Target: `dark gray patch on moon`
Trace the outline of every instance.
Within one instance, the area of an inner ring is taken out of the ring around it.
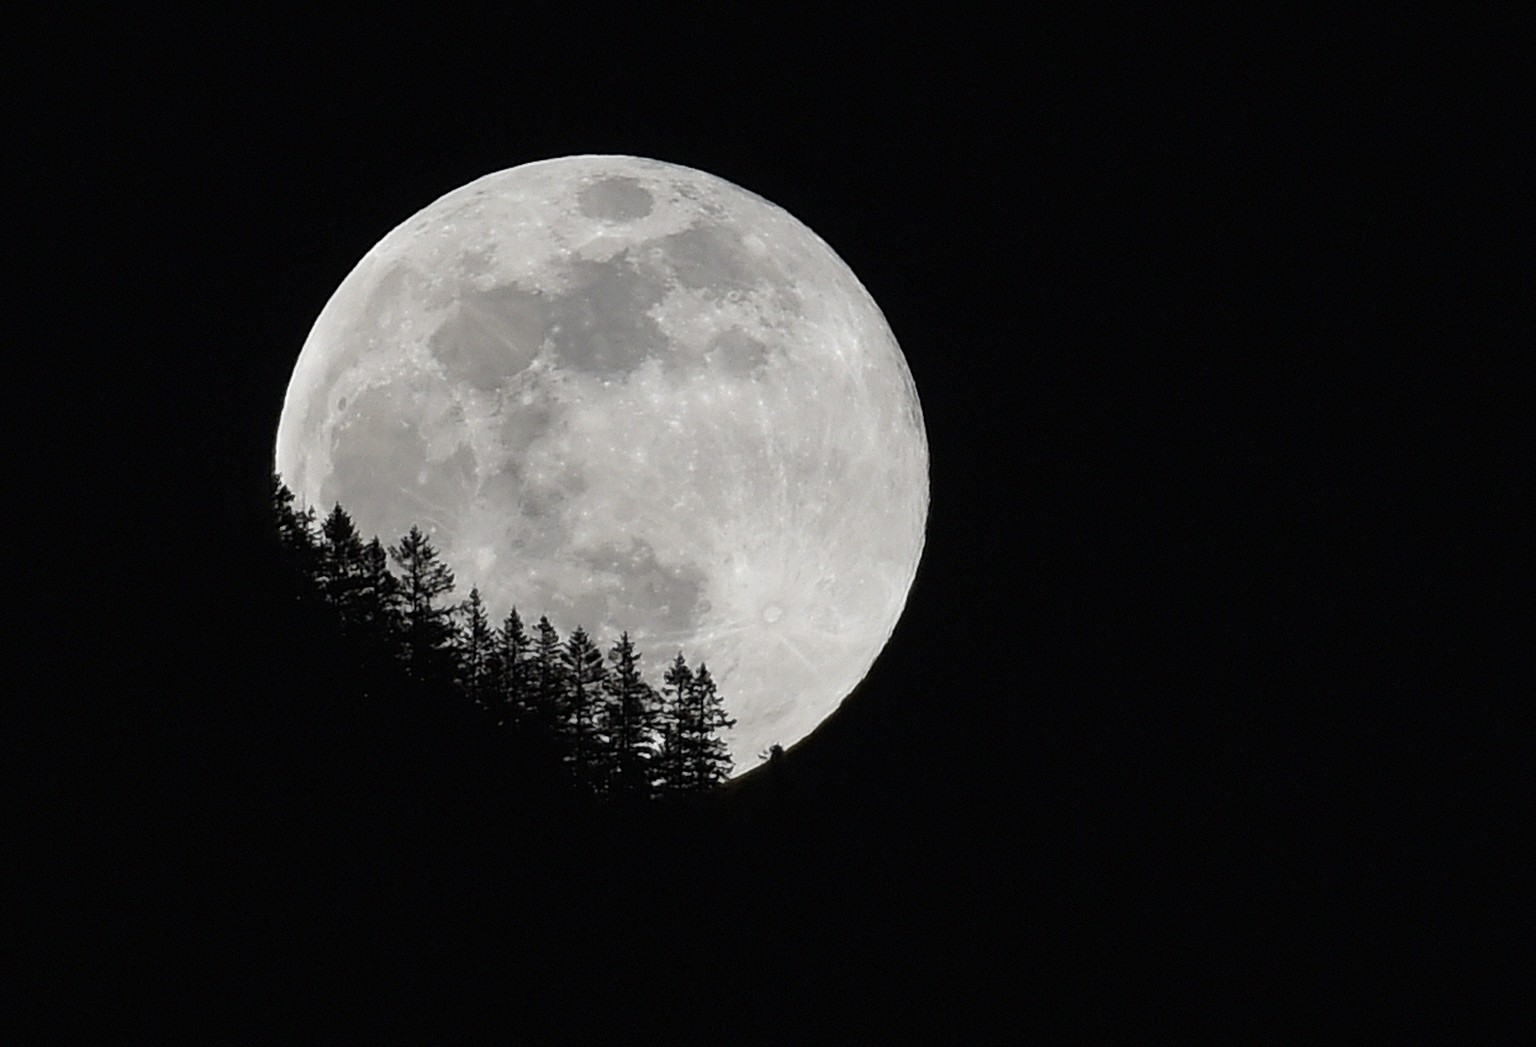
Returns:
[[[710,291],[746,290],[761,279],[760,266],[746,251],[738,234],[731,227],[715,222],[702,221],[658,241],[679,283],[688,288]]]
[[[520,496],[522,471],[520,461],[514,458],[483,479],[478,490],[478,498],[490,511],[504,515],[517,505]]]
[[[500,388],[508,379],[524,370],[539,352],[546,334],[546,306],[540,293],[507,284],[487,291],[469,290],[461,293],[448,315],[429,339],[432,352],[444,367],[449,382],[466,383],[483,392]]]
[[[566,269],[571,288],[548,299],[549,337],[558,361],[574,370],[601,376],[625,376],[639,367],[647,358],[664,352],[669,339],[647,311],[662,300],[666,292],[666,283],[638,270],[630,260],[627,251],[606,262],[576,261]]]
[[[357,325],[365,335],[385,331],[398,313],[395,311],[410,297],[414,284],[420,283],[420,278],[399,262],[388,268],[380,277],[364,303]]]
[[[722,332],[712,340],[704,355],[708,364],[718,368],[733,377],[744,378],[760,376],[767,364],[769,357],[769,349],[762,341],[738,328],[731,328]]]
[[[375,533],[387,544],[395,542],[415,523],[432,534],[452,534],[474,493],[476,464],[470,448],[461,445],[446,461],[429,461],[426,443],[415,423],[415,392],[400,382],[369,388],[357,396],[346,420],[334,429],[331,442],[331,471],[321,484],[320,499],[325,508],[339,501],[371,536]]]
[[[541,402],[526,404],[515,402],[506,404],[497,413],[499,436],[502,445],[509,454],[507,468],[520,468],[519,464],[528,447],[552,430],[555,425],[556,412],[549,403]]]
[[[575,471],[566,471],[553,480],[539,485],[526,484],[520,489],[517,505],[519,514],[534,521],[558,517],[568,502],[588,488],[585,479]]]
[[[489,271],[493,258],[491,251],[486,247],[463,251],[459,257],[458,266],[461,273],[471,276],[477,276]]]
[[[645,217],[651,212],[654,200],[651,193],[641,186],[637,180],[629,177],[614,176],[585,187],[578,193],[579,210],[588,217],[616,221],[630,221]]]
[[[575,490],[575,485],[553,485],[536,490],[525,490],[518,466],[507,466],[486,479],[479,488],[477,506],[499,524],[495,530],[498,562],[532,562],[559,556],[569,544],[570,528],[561,518],[561,511]]]
[[[583,557],[583,561],[601,576],[597,590],[586,599],[596,599],[586,606],[575,608],[595,621],[610,621],[619,629],[635,630],[637,623],[644,622],[649,630],[667,634],[691,630],[696,622],[707,579],[702,571],[692,564],[665,564],[659,561],[652,546],[642,539],[631,539],[627,549],[616,545],[606,545]]]

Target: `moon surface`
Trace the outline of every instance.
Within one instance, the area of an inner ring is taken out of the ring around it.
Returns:
[[[627,156],[586,155],[540,161],[489,174],[443,196],[388,233],[341,282],[318,317],[296,361],[277,430],[276,468],[301,501],[322,513],[340,501],[363,532],[393,543],[415,523],[429,535],[456,576],[458,598],[477,584],[496,622],[514,605],[528,622],[546,613],[563,635],[582,625],[606,648],[628,629],[652,684],[680,649],[694,666],[707,662],[736,727],[725,735],[739,774],[773,742],[789,747],[813,730],[860,682],[887,641],[903,609],[922,550],[928,505],[928,450],[919,402],[906,361],[874,300],[827,244],[785,210],[723,179],[687,167]]]

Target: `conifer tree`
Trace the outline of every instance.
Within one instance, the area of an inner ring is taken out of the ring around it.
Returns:
[[[686,704],[691,695],[693,686],[693,673],[680,651],[664,673],[660,706],[657,719],[659,741],[655,768],[658,791],[664,795],[676,795],[685,792],[683,756],[683,727],[686,717]]]
[[[360,582],[354,594],[354,610],[359,632],[380,654],[393,655],[395,643],[401,628],[399,584],[388,568],[388,554],[376,535],[362,550],[360,566]]]
[[[407,672],[419,678],[436,680],[448,676],[451,668],[451,642],[453,634],[451,610],[438,604],[438,598],[451,591],[455,582],[451,570],[441,561],[435,548],[419,528],[413,525],[407,535],[389,549],[390,556],[402,570],[399,580],[402,614],[402,654]]]
[[[601,727],[609,794],[616,798],[639,799],[649,798],[652,786],[652,762],[654,754],[657,696],[654,690],[642,677],[638,664],[640,656],[628,634],[624,632],[608,656],[613,663],[604,683],[605,698],[602,710]]]
[[[696,673],[689,669],[680,653],[666,674],[662,719],[663,746],[660,762],[664,791],[670,794],[693,794],[707,791],[728,777],[732,764],[728,749],[717,732],[734,726],[736,722],[725,714],[722,700],[706,664],[701,664]]]
[[[343,629],[350,631],[357,625],[357,598],[364,583],[364,547],[351,518],[338,501],[320,526],[320,539],[317,562],[316,577],[322,596],[335,608]]]
[[[546,616],[541,616],[535,628],[533,663],[530,667],[529,678],[531,722],[543,735],[559,759],[563,762],[566,737],[564,726],[566,715],[566,694],[564,669],[562,661],[562,647],[558,633]]]
[[[692,691],[690,731],[684,736],[689,739],[684,751],[684,776],[691,790],[701,792],[715,787],[729,776],[733,764],[727,745],[718,732],[735,726],[736,721],[725,713],[723,702],[706,664],[702,662],[694,678]]]
[[[567,761],[577,779],[598,791],[602,790],[598,717],[606,673],[602,653],[582,627],[578,627],[567,640],[561,655],[565,688],[565,721],[563,725],[567,738]]]
[[[313,509],[295,507],[295,495],[274,471],[270,481],[271,504],[277,532],[278,543],[285,560],[295,572],[312,582],[317,563],[318,553]]]
[[[492,704],[495,680],[492,663],[494,652],[493,632],[477,587],[472,587],[468,598],[460,608],[462,619],[455,633],[455,648],[459,685],[466,697],[479,706],[488,707]]]
[[[525,630],[520,616],[514,606],[494,635],[495,655],[493,662],[496,694],[503,711],[502,715],[516,725],[526,725],[533,721],[534,707],[533,681],[530,676],[533,643]]]

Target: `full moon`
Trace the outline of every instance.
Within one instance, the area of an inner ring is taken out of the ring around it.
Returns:
[[[674,164],[626,156],[588,155],[538,161],[487,175],[437,199],[384,236],[341,282],[317,318],[295,364],[278,425],[275,466],[297,497],[323,515],[336,502],[348,509],[362,534],[393,543],[415,523],[429,535],[456,577],[458,598],[477,585],[496,623],[514,606],[528,623],[545,613],[564,636],[581,625],[606,649],[627,629],[652,684],[680,650],[694,667],[706,662],[737,725],[726,736],[738,775],[774,742],[788,748],[811,732],[861,681],[888,640],[904,607],[922,551],[928,504],[928,449],[916,388],[896,339],[871,296],[828,244],[785,210],[721,178]]]

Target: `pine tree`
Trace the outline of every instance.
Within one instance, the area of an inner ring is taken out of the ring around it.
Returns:
[[[531,675],[532,641],[526,632],[520,616],[514,606],[494,636],[495,654],[493,665],[496,694],[504,717],[519,726],[531,724],[534,717],[534,695]]]
[[[459,685],[466,697],[479,706],[488,707],[492,704],[495,681],[492,662],[494,651],[493,632],[477,587],[472,587],[468,598],[460,607],[462,620],[455,632],[455,647]]]
[[[643,679],[638,666],[640,657],[626,631],[608,655],[613,664],[604,683],[605,698],[602,711],[601,733],[604,739],[604,761],[611,796],[632,799],[650,798],[652,783],[652,762],[654,754],[657,696],[653,688]]]
[[[564,726],[567,714],[565,676],[562,660],[562,647],[559,635],[546,616],[541,616],[537,624],[532,663],[529,673],[530,723],[541,734],[556,758],[563,762],[567,738]]]
[[[308,581],[313,581],[318,559],[318,546],[313,509],[295,507],[295,496],[275,471],[270,479],[270,498],[279,547],[283,558],[292,569]]]
[[[563,725],[568,740],[567,760],[578,781],[585,783],[596,791],[601,791],[603,784],[600,779],[598,717],[606,673],[602,653],[583,628],[578,627],[567,640],[561,655],[565,688],[565,721]]]
[[[694,791],[705,791],[718,785],[729,776],[733,763],[728,747],[718,732],[735,726],[736,721],[726,715],[723,702],[706,664],[701,663],[694,680],[691,707],[693,711],[691,742],[686,751],[685,776]]]
[[[452,590],[454,583],[453,575],[427,537],[414,524],[399,544],[389,549],[390,556],[401,569],[400,585],[403,625],[403,656],[406,669],[411,675],[424,679],[442,679],[449,676],[453,630],[451,610],[438,604],[437,599]]]
[[[354,610],[359,634],[382,655],[393,656],[401,628],[401,599],[398,581],[389,570],[387,551],[376,535],[362,550],[359,584],[354,594]]]
[[[732,764],[727,746],[717,732],[735,726],[735,721],[725,714],[722,700],[707,666],[701,663],[697,673],[690,671],[680,653],[666,674],[662,720],[663,743],[660,764],[665,792],[672,794],[694,794],[708,791],[728,777]]]
[[[683,752],[684,752],[683,729],[686,718],[686,706],[693,689],[693,673],[681,651],[664,673],[660,706],[656,720],[660,737],[655,767],[658,791],[665,795],[676,795],[685,792]]]
[[[338,501],[321,525],[316,576],[322,596],[335,608],[343,630],[352,631],[358,623],[357,606],[359,591],[364,585],[364,547],[350,517]]]

